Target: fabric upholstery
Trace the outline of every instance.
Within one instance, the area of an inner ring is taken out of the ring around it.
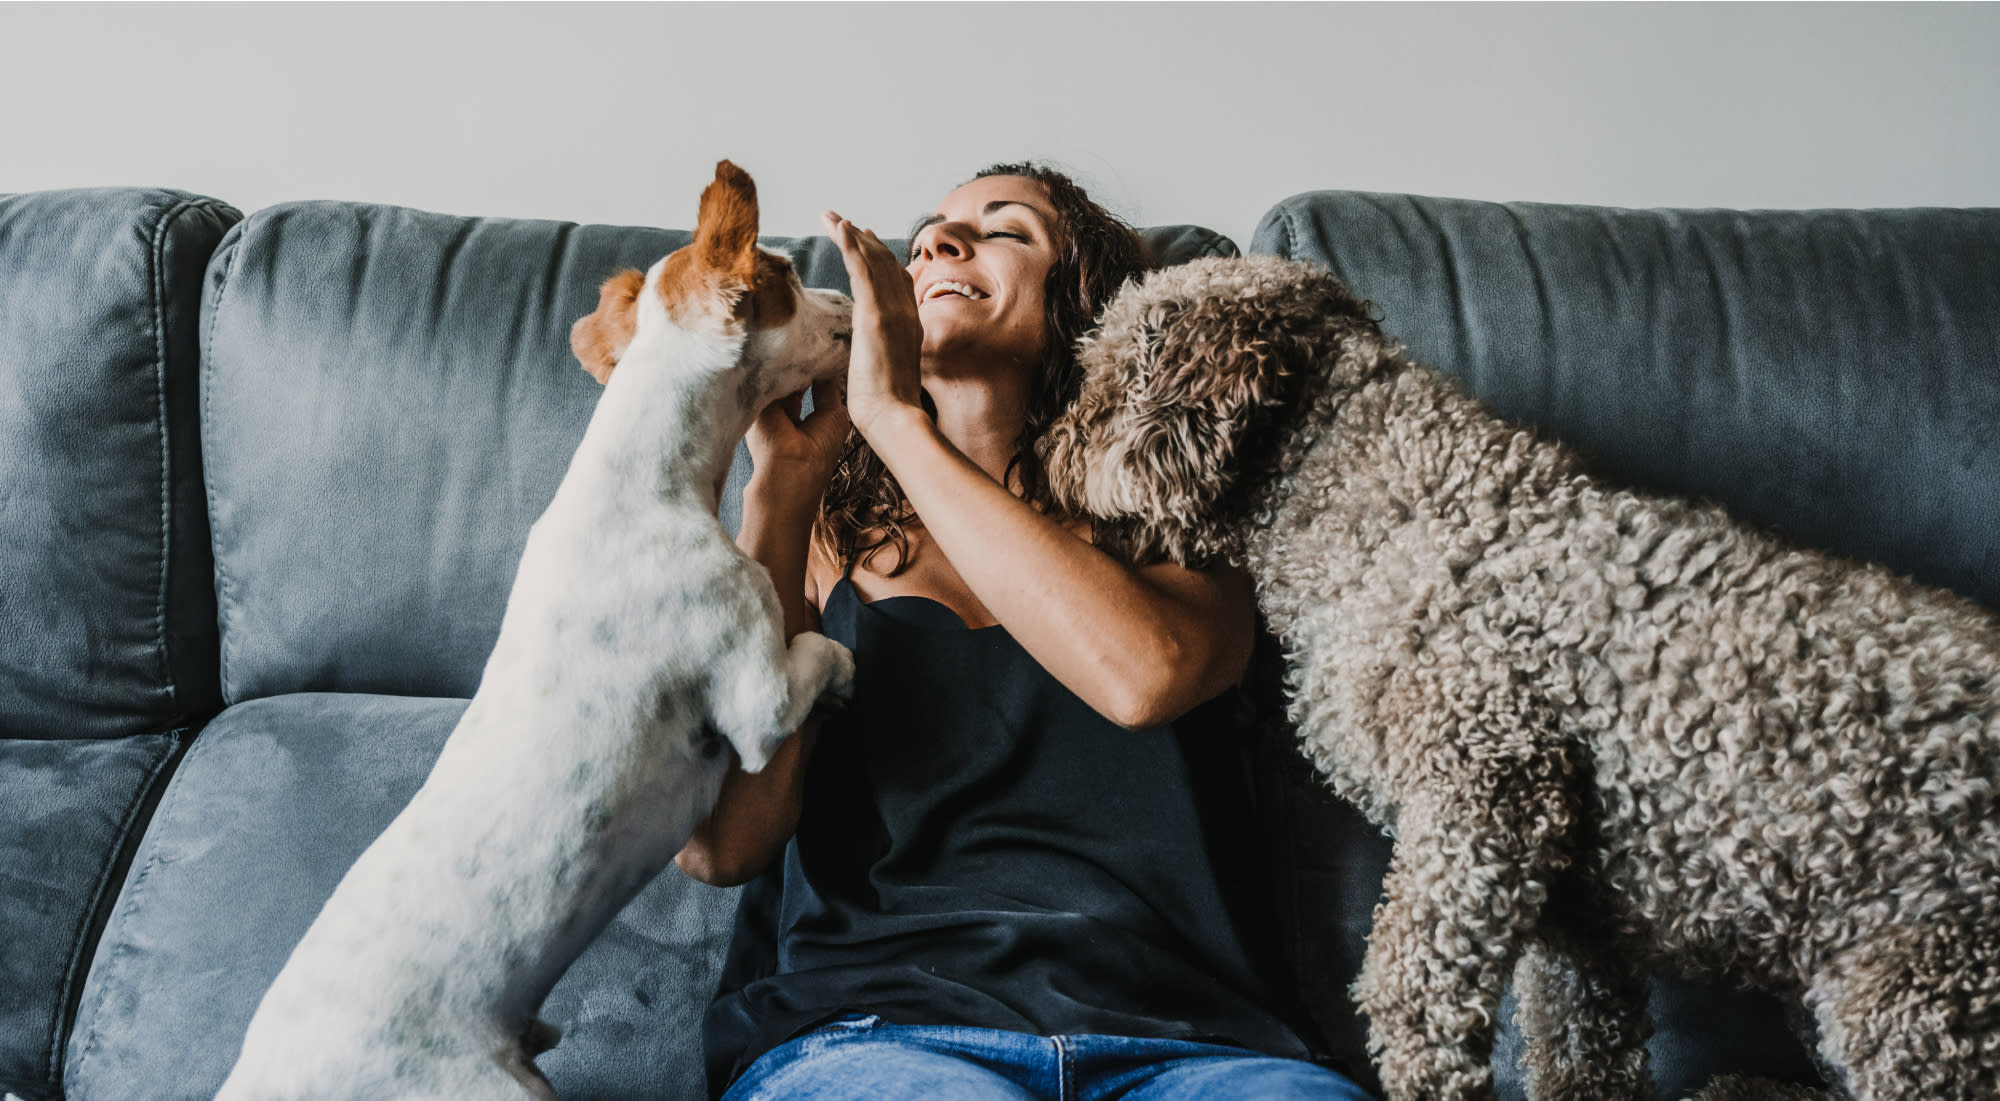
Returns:
[[[15,738],[109,738],[146,732],[173,716],[210,714],[217,705],[214,610],[195,416],[198,305],[205,262],[239,213],[217,200],[167,190],[91,189],[0,196],[0,458],[0,709],[0,736]]]
[[[1640,488],[1720,501],[1740,517],[1804,543],[1867,559],[2000,607],[2000,299],[2000,211],[1650,211],[1482,202],[1349,192],[1315,192],[1283,201],[1261,220],[1250,250],[1322,263],[1375,305],[1387,332],[1405,342],[1414,357],[1456,375],[1501,415],[1536,424],[1580,449],[1605,476]],[[1390,843],[1345,805],[1296,774],[1285,799],[1303,979],[1338,1042],[1357,1048],[1364,1028],[1343,991],[1358,969]],[[1682,1096],[1725,1069],[1811,1082],[1816,1076],[1772,998],[1678,982],[1654,982],[1654,1067],[1665,1097]],[[1510,1069],[1520,1050],[1510,1024],[1495,1059]],[[1517,1075],[1502,1074],[1502,1097],[1521,1096]]]
[[[211,1097],[232,1064],[257,1002],[348,867],[412,797],[465,707],[464,701],[346,694],[301,694],[258,700],[228,709],[202,732],[177,770],[132,865],[84,990],[64,1083],[69,1101],[189,1101]],[[545,1003],[543,1016],[566,1031],[564,1042],[538,1062],[568,1101],[701,1096],[699,1025],[733,915],[735,892],[703,886],[669,867],[592,946]]]
[[[119,738],[0,740],[0,937],[0,1092],[9,1091],[28,1101],[57,1097],[63,1048],[99,932],[160,785],[190,731],[177,730]]]
[[[595,306],[597,284],[622,267],[643,267],[690,239],[685,231],[446,216],[390,207],[318,201],[269,207],[246,220],[220,247],[204,300],[203,441],[209,481],[224,694],[231,703],[290,692],[330,690],[461,697],[471,695],[493,641],[527,530],[553,493],[600,391],[568,350],[569,327]],[[791,254],[808,284],[846,289],[838,251],[823,238],[765,241]],[[1205,231],[1173,226],[1155,233],[1170,259],[1232,244]],[[722,518],[731,529],[749,462],[740,448]]]

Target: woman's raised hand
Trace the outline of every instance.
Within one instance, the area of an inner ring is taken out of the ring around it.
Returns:
[[[821,216],[831,239],[840,249],[850,281],[853,304],[853,337],[846,391],[847,408],[855,429],[872,441],[874,431],[912,409],[921,417],[920,356],[923,336],[912,280],[903,263],[871,230],[863,231],[830,210]]]

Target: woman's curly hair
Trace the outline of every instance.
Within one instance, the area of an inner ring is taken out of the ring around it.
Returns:
[[[1093,328],[1097,314],[1115,291],[1145,268],[1141,240],[1134,228],[1091,199],[1068,175],[1036,161],[993,165],[973,177],[1014,176],[1035,180],[1045,188],[1055,213],[1055,257],[1044,287],[1046,335],[1038,385],[1032,395],[1015,453],[1002,479],[1028,503],[1048,512],[1056,507],[1035,445],[1045,431],[1076,399],[1082,378],[1075,351],[1078,339]],[[864,563],[888,545],[896,547],[897,559],[890,576],[900,573],[908,563],[908,538],[904,527],[916,517],[894,476],[859,433],[853,431],[828,486],[813,528],[813,542],[831,561],[846,564],[860,554]],[[907,236],[914,241],[922,223]]]

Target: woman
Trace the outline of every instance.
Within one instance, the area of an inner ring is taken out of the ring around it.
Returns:
[[[1244,903],[1262,895],[1241,873],[1255,844],[1245,830],[1235,698],[1255,640],[1253,593],[1240,573],[1127,566],[1091,546],[1088,523],[1054,514],[1033,451],[1034,438],[1077,393],[1072,342],[1141,259],[1137,236],[1059,173],[1025,164],[992,168],[950,194],[915,231],[907,261],[833,213],[825,221],[852,278],[856,326],[845,396],[823,386],[803,421],[797,397],[764,410],[749,438],[755,463],[738,543],[772,571],[790,630],[820,629],[856,650],[855,699],[817,731],[810,722],[760,775],[732,774],[714,813],[677,860],[689,874],[720,885],[749,881],[723,981],[706,1023],[711,1088],[730,1097],[1013,1098],[1048,1096],[1362,1098],[1347,1079],[1314,1064],[1272,963],[1247,946],[1274,942]]]

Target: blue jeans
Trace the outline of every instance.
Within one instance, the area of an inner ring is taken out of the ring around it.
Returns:
[[[853,1016],[804,1034],[764,1054],[730,1087],[723,1101],[897,1101],[922,1098],[943,1101],[1253,1101],[1312,1099],[1316,1101],[1370,1101],[1366,1093],[1339,1073],[1307,1062],[1268,1056],[1238,1047],[1173,1040],[1094,1035],[1043,1036],[1003,1030],[950,1026],[900,1026],[873,1016]]]

